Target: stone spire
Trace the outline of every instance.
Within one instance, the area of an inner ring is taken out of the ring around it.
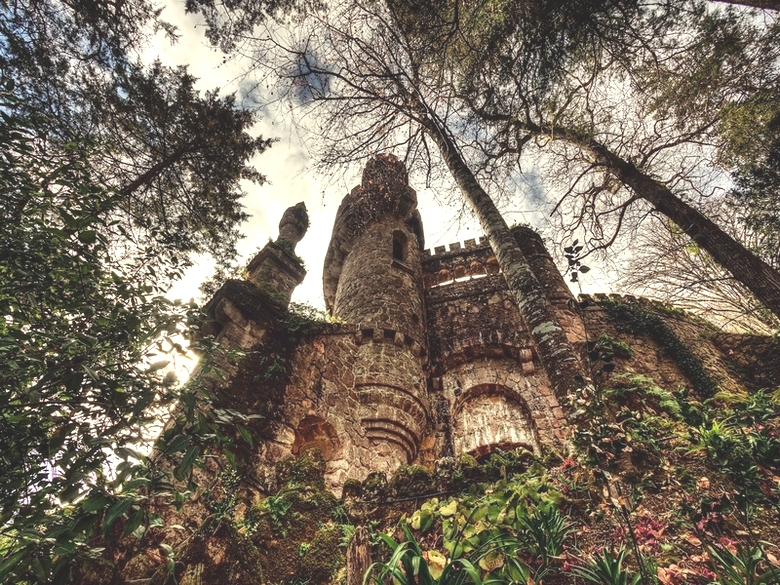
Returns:
[[[303,268],[301,259],[295,255],[295,247],[305,234],[309,225],[308,215],[304,202],[300,202],[285,211],[279,224],[279,235],[274,242],[269,242],[252,260],[247,267],[247,279],[258,287],[271,293],[281,305],[288,306],[294,288],[303,281],[307,271]]]

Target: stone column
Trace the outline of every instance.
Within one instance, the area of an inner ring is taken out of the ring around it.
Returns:
[[[301,202],[287,209],[283,215],[279,225],[279,235],[274,242],[269,242],[251,261],[247,267],[247,279],[272,297],[281,305],[286,307],[296,286],[302,282],[306,274],[300,258],[295,255],[295,246],[304,237],[309,225],[305,203]]]

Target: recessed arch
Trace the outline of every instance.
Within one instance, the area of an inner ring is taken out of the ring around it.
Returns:
[[[306,450],[312,448],[316,448],[321,451],[325,461],[330,461],[337,457],[341,450],[341,443],[338,437],[338,433],[332,424],[317,416],[305,416],[299,423],[295,430],[295,437],[291,449],[292,454],[297,456]]]
[[[481,456],[499,449],[505,450],[523,447],[535,453],[539,453],[539,444],[534,423],[527,405],[523,399],[509,387],[495,384],[481,384],[472,387],[463,392],[455,405],[455,418],[452,437],[455,450],[459,453],[469,453],[476,456]]]

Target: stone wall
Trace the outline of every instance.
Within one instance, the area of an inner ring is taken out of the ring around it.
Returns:
[[[257,465],[268,467],[288,455],[298,453],[310,447],[320,447],[326,459],[325,479],[328,486],[338,492],[346,479],[364,480],[370,471],[391,472],[399,466],[416,460],[427,426],[429,411],[425,390],[425,380],[421,377],[419,357],[414,355],[420,346],[396,344],[395,332],[378,328],[379,335],[355,325],[330,325],[325,331],[302,343],[290,357],[291,376],[280,405],[280,422],[274,439],[260,448],[257,454]]]
[[[379,219],[371,224],[370,228],[354,237],[350,251],[344,259],[332,308],[333,316],[350,323],[381,323],[385,328],[401,331],[423,345],[426,339],[419,247],[416,234],[403,222],[393,217]],[[395,259],[393,252],[394,236],[405,238],[403,260]]]
[[[535,452],[566,446],[567,420],[534,351],[532,338],[485,238],[422,251],[423,234],[414,191],[408,186],[402,164],[387,155],[368,164],[361,183],[344,199],[338,213],[324,271],[326,305],[346,324],[330,325],[313,337],[306,338],[285,358],[291,377],[282,392],[271,440],[263,442],[253,455],[259,483],[278,460],[316,446],[326,457],[326,485],[337,493],[347,479],[363,480],[372,472],[388,473],[405,464],[418,463],[431,467],[437,459],[466,452],[479,457],[498,449],[522,447]],[[634,355],[614,358],[615,372],[602,374],[600,362],[585,362],[600,385],[620,383],[621,375],[641,374],[667,389],[688,388],[707,398],[720,390],[742,392],[746,384],[771,379],[771,374],[746,382],[732,354],[744,352],[749,342],[726,337],[683,314],[640,300],[621,297],[584,298],[577,304],[540,238],[532,229],[515,227],[514,236],[548,295],[570,340],[585,355],[601,337],[626,343]],[[266,326],[234,297],[214,301],[223,342],[247,349],[263,343]],[[662,326],[664,334],[624,317],[632,314],[652,315]],[[613,308],[618,302],[642,310],[620,318]],[[762,348],[770,372],[775,349]],[[243,391],[262,393],[260,383]]]

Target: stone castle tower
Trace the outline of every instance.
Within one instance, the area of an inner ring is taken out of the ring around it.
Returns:
[[[572,433],[563,411],[584,406],[585,395],[561,405],[534,351],[532,340],[491,249],[483,238],[426,250],[416,196],[401,162],[387,154],[368,162],[360,184],[345,197],[339,209],[326,256],[323,283],[327,307],[336,322],[323,324],[287,310],[291,295],[306,273],[294,249],[307,230],[308,219],[303,202],[285,211],[277,239],[264,247],[248,265],[245,280],[228,280],[204,309],[210,318],[203,330],[226,348],[241,350],[216,356],[218,377],[201,370],[217,406],[243,417],[228,451],[216,448],[193,473],[200,486],[179,509],[150,503],[170,527],[163,535],[176,554],[177,573],[183,585],[219,582],[251,585],[301,577],[314,583],[334,582],[333,570],[340,565],[350,585],[359,585],[372,559],[365,525],[374,520],[398,518],[410,500],[456,481],[451,471],[479,468],[474,461],[498,451],[523,448],[538,455],[565,447]],[[677,310],[639,298],[599,295],[574,303],[540,236],[528,228],[515,228],[514,236],[576,350],[598,354],[596,342],[617,344],[612,373],[600,379],[602,388],[647,382],[702,399],[720,390],[745,395],[745,390],[774,387],[780,378],[780,345],[774,338],[724,333]],[[163,534],[156,534],[139,550],[135,539],[110,550],[90,582],[135,582],[163,583],[167,561],[155,550]],[[340,547],[344,534],[333,522],[346,511],[358,528],[343,556]],[[629,476],[635,468],[633,449],[627,444],[615,462],[618,473]],[[647,465],[646,455],[638,449],[636,464]],[[408,482],[411,477],[428,477],[429,483]],[[279,508],[280,497],[296,511]],[[285,526],[294,526],[295,536],[288,539]],[[458,482],[474,479],[462,474]]]
[[[468,454],[479,457],[499,449],[525,448],[538,454],[545,448],[561,448],[567,435],[564,413],[534,351],[532,340],[486,239],[468,240],[427,251],[415,192],[409,185],[404,165],[391,155],[379,155],[367,163],[361,182],[340,204],[325,261],[323,283],[327,308],[337,322],[327,324],[287,348],[273,346],[274,337],[281,334],[279,306],[286,307],[294,288],[306,274],[294,253],[295,245],[303,236],[309,223],[302,203],[288,210],[281,221],[279,238],[266,246],[249,264],[247,282],[229,281],[206,308],[214,320],[209,330],[224,344],[249,351],[242,365],[224,365],[229,395],[245,397],[248,412],[263,401],[273,402],[273,414],[252,457],[260,485],[276,462],[315,446],[324,454],[326,484],[337,493],[348,479],[363,480],[372,472],[392,472],[401,465],[414,463],[432,467],[439,458]],[[580,350],[586,349],[586,326],[591,340],[606,334],[626,339],[636,351],[630,363],[619,363],[616,372],[644,373],[667,385],[695,385],[667,351],[643,332],[631,334],[614,325],[596,299],[586,311],[576,312],[571,294],[538,234],[530,228],[514,228],[514,236],[545,290],[570,341]],[[724,387],[743,385],[726,365],[728,352],[734,353],[729,336],[705,336],[702,323],[665,316],[681,337],[692,338],[702,362]],[[268,377],[252,366],[252,355],[282,356],[287,372],[270,400]],[[648,305],[647,301],[620,297],[621,301]]]

